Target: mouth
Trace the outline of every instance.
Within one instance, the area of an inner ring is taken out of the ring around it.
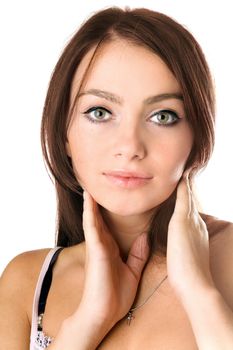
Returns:
[[[115,186],[116,186],[124,188],[136,188],[148,184],[152,177],[148,176],[149,175],[140,174],[140,176],[134,173],[121,172],[117,171],[117,172],[104,173],[109,183]]]

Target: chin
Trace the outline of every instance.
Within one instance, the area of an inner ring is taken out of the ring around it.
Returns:
[[[142,203],[135,205],[131,204],[133,203],[128,203],[127,205],[123,203],[113,203],[111,200],[111,203],[106,203],[99,204],[100,207],[102,211],[110,213],[114,215],[120,216],[123,217],[136,216],[141,215],[150,211],[154,211],[160,203],[154,203],[150,205],[149,205],[148,201],[147,203]]]
[[[106,192],[99,191],[92,194],[95,200],[103,209],[113,214],[124,217],[131,216],[140,215],[147,212],[155,210],[164,202],[169,198],[176,188],[177,183],[172,182],[168,185],[163,183],[157,184],[151,187],[146,191],[141,193],[137,192],[133,192],[128,194],[114,193],[112,195]],[[163,186],[164,190],[162,192],[161,189]],[[160,191],[158,191],[159,187]]]

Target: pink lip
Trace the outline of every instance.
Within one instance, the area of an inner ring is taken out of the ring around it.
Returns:
[[[151,178],[130,177],[117,176],[106,174],[105,173],[106,177],[111,184],[124,188],[126,188],[130,189],[145,185],[146,184],[150,181]]]
[[[117,177],[125,178],[129,178],[146,179],[151,179],[152,177],[151,175],[140,172],[133,171],[119,170],[113,170],[115,171],[110,171],[103,173],[106,175]]]

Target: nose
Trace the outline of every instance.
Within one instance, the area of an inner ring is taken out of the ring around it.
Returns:
[[[141,126],[137,125],[131,125],[134,123],[122,123],[122,124],[116,132],[116,136],[114,148],[114,153],[115,157],[122,157],[128,159],[126,160],[131,160],[136,158],[140,159],[140,160],[144,158],[146,154],[146,147],[145,143],[143,139],[142,130],[139,130]]]

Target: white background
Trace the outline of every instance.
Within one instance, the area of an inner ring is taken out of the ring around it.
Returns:
[[[117,6],[146,7],[163,12],[173,17],[190,30],[202,46],[215,79],[217,95],[217,127],[215,152],[207,168],[197,180],[197,188],[204,211],[223,219],[233,221],[233,214],[231,200],[233,196],[232,180],[233,176],[232,161],[233,139],[233,116],[232,109],[233,91],[232,87],[233,75],[232,12],[230,8],[231,1],[163,1],[92,1],[44,1],[10,1],[0,3],[0,92],[1,96],[0,113],[0,153],[1,166],[0,177],[1,188],[0,203],[0,235],[0,273],[9,260],[22,251],[54,246],[55,235],[56,204],[54,187],[46,172],[40,147],[40,124],[42,110],[50,75],[63,48],[82,22],[97,10],[113,5]]]

